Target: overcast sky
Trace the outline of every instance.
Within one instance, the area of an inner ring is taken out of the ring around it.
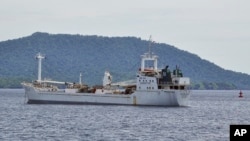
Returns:
[[[155,42],[166,43],[195,54],[226,69],[250,74],[250,0],[0,0],[0,41],[18,38],[29,35],[37,31],[55,34],[60,33],[89,35],[118,36],[135,36],[147,40],[151,34]]]

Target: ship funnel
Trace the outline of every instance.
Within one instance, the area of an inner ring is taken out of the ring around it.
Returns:
[[[41,68],[42,70],[42,66],[41,62],[42,64],[42,59],[43,59],[46,57],[40,53],[39,52],[36,56],[36,59],[38,59],[38,77],[37,81],[40,82],[41,82],[41,70],[42,72]]]
[[[105,71],[103,81],[103,86],[108,86],[109,85],[110,86],[112,82],[112,78],[111,74],[107,71]]]

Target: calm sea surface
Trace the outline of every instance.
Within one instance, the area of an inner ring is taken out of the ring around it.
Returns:
[[[20,89],[19,90],[9,89],[0,89],[0,141],[28,140],[32,141],[37,140],[65,140],[76,141],[80,140],[84,141],[86,140],[93,141],[97,140],[102,141],[112,141],[127,140],[142,141],[146,140],[151,141],[229,141],[229,124],[250,124],[250,91],[243,91],[244,97],[238,98],[239,90],[233,91],[192,91],[189,107],[145,107],[123,106],[109,106],[87,105],[33,105],[25,104],[24,91]]]

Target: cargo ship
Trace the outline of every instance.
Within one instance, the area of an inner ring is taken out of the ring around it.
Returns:
[[[146,106],[189,106],[190,91],[188,87],[190,84],[190,78],[186,77],[183,77],[182,71],[177,67],[171,72],[168,66],[159,70],[157,65],[158,61],[158,56],[151,52],[150,48],[149,51],[141,56],[141,65],[136,74],[136,79],[135,83],[123,85],[119,84],[113,84],[111,75],[108,71],[104,71],[103,84],[98,86],[89,86],[81,82],[82,75],[80,73],[79,79],[79,83],[62,82],[49,80],[41,80],[41,72],[42,60],[45,56],[39,53],[35,56],[38,60],[38,79],[30,83],[26,82],[21,83],[25,90],[25,94],[28,104],[84,104],[107,105],[123,105]],[[147,68],[146,65],[149,62],[153,63],[153,67]],[[64,85],[64,88],[58,88],[58,85]]]

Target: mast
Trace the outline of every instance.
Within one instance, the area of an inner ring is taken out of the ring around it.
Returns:
[[[42,59],[43,59],[46,57],[43,55],[39,52],[36,56],[36,59],[38,59],[38,80],[36,81],[41,82],[41,77],[42,69],[41,71],[42,67]]]
[[[157,63],[158,56],[153,54],[151,50],[152,44],[152,38],[150,34],[149,43],[149,52],[144,54],[145,55],[141,55],[141,71],[144,71],[145,69],[146,60],[147,61],[151,61],[155,62],[152,64],[154,65],[153,67],[154,71],[157,71],[158,68]]]
[[[79,84],[82,85],[82,72],[80,72],[79,80]]]
[[[150,57],[152,57],[152,53],[151,49],[152,45],[151,47],[152,41],[152,36],[150,34],[149,41],[149,53]]]

